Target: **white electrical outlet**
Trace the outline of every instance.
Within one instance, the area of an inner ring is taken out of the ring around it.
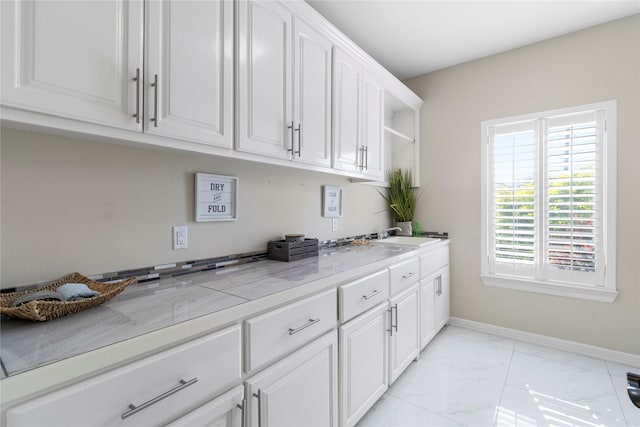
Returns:
[[[173,249],[175,250],[180,249],[184,249],[188,248],[188,243],[187,226],[173,226]]]
[[[335,232],[338,230],[338,218],[332,218],[332,231]]]

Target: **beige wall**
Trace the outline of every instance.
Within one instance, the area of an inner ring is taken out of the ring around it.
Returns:
[[[640,15],[631,17],[501,54],[420,76],[405,83],[425,101],[421,118],[422,161],[421,174],[423,192],[418,210],[418,219],[423,228],[448,230],[452,239],[451,247],[452,315],[473,320],[640,355],[640,152]],[[618,131],[617,286],[620,294],[614,303],[608,304],[488,287],[480,282],[480,121],[601,101],[611,99],[618,101]]]
[[[1,285],[7,287],[53,279],[73,271],[89,274],[265,249],[267,241],[291,233],[303,233],[310,237],[328,239],[373,232],[390,223],[383,200],[374,187],[350,182],[346,178],[294,169],[175,151],[164,151],[88,141],[6,129],[1,130]],[[193,181],[195,171],[239,177],[239,218],[237,222],[195,223]],[[321,188],[324,184],[341,186],[344,190],[344,216],[340,218],[338,232],[331,232],[331,219],[321,217]],[[172,251],[172,226],[187,224],[189,249]]]

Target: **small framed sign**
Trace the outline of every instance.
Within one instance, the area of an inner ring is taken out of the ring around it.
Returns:
[[[325,185],[323,188],[323,217],[342,217],[342,188],[338,187]]]
[[[221,221],[233,221],[237,220],[237,204],[238,178],[229,176],[215,175],[203,173],[195,173],[195,183],[196,203],[195,201],[196,222]]]

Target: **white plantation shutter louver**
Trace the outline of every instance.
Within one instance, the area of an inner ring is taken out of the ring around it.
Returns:
[[[491,178],[493,232],[490,238],[493,252],[493,261],[492,270],[499,273],[521,275],[530,275],[534,272],[535,254],[535,237],[537,217],[535,206],[536,170],[536,142],[535,121],[497,126],[490,129],[491,151],[493,168]]]
[[[597,285],[600,281],[596,272],[603,269],[602,256],[603,237],[602,210],[603,189],[602,181],[604,110],[556,117],[552,117],[545,121],[546,129],[545,166],[545,188],[546,210],[545,220],[546,236],[544,247],[545,251],[546,277],[557,280]]]
[[[607,264],[615,263],[615,127],[616,101],[601,103],[509,118],[482,122],[483,147],[482,158],[482,223],[482,279],[487,284],[566,296],[578,295],[583,298],[612,302],[615,297],[615,270],[607,272]]]

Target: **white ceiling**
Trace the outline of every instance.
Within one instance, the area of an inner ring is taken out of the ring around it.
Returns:
[[[414,0],[307,0],[308,3],[397,77],[404,79],[533,43],[640,12],[640,0],[601,0],[595,1],[573,0],[504,0],[500,1]]]

